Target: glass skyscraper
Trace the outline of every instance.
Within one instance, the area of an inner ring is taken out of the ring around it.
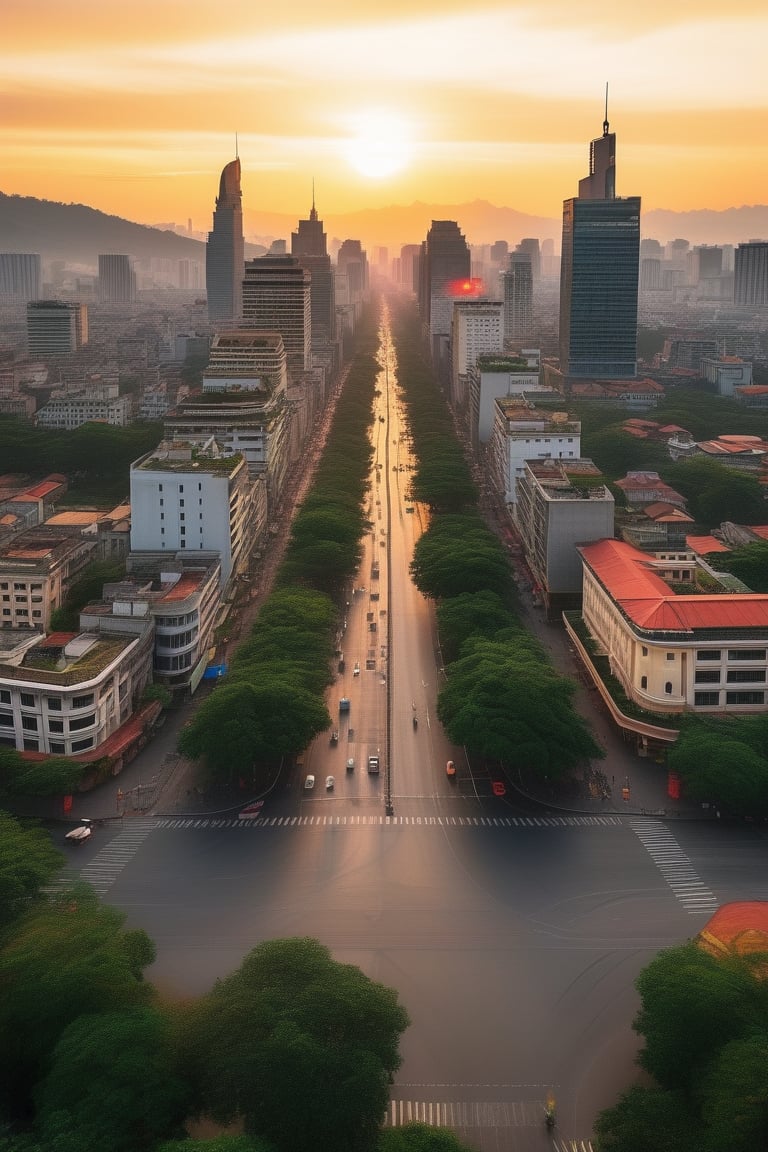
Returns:
[[[213,217],[213,229],[208,235],[206,250],[206,286],[209,320],[239,320],[242,312],[242,286],[244,271],[244,243],[242,217],[241,176],[241,161],[237,158],[225,166],[221,174],[219,192]]]
[[[603,136],[590,143],[590,174],[579,182],[579,197],[564,201],[563,214],[560,310],[560,368],[566,377],[599,379],[622,379],[636,377],[637,318],[641,201],[639,197],[615,197],[615,134],[609,132],[607,118],[603,125]]]

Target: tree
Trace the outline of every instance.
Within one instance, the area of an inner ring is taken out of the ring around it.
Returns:
[[[58,756],[39,761],[27,761],[16,749],[4,748],[0,750],[0,797],[60,796],[70,793],[76,788],[83,774],[83,766],[75,761]]]
[[[112,1010],[146,1002],[151,988],[143,982],[142,968],[155,952],[144,932],[123,932],[123,915],[101,903],[88,885],[79,885],[32,908],[14,923],[12,932],[0,952],[0,986],[4,992],[0,1002],[0,1089],[10,1114],[22,1114],[28,1105],[31,1091],[40,1078],[50,1054],[67,1025],[83,1014]]]
[[[450,666],[448,680],[438,697],[438,715],[453,743],[462,744],[487,756],[524,768],[531,768],[554,780],[583,760],[604,755],[585,722],[572,706],[573,683],[548,665],[539,646],[523,632],[506,641],[492,641],[480,638],[466,642],[461,658]]]
[[[624,1094],[616,1105],[600,1113],[595,1123],[595,1134],[600,1152],[648,1152],[652,1146],[668,1152],[700,1152],[702,1145],[701,1127],[685,1095],[681,1092],[636,1086]],[[720,1148],[731,1147],[726,1141]]]
[[[466,593],[495,592],[500,595],[509,591],[512,581],[507,557],[499,541],[486,527],[476,514],[461,515],[443,515],[436,517],[430,527],[417,541],[410,570],[415,584],[424,595],[435,599],[458,596]]]
[[[752,591],[763,594],[768,593],[768,541],[761,540],[734,550],[730,553],[718,554],[717,565],[719,569],[723,569],[735,575],[747,585]]]
[[[101,598],[104,584],[116,581],[123,577],[125,569],[123,564],[112,561],[96,560],[87,565],[76,581],[71,585],[63,605],[51,613],[51,630],[77,631],[79,625],[79,613],[89,602]]]
[[[763,522],[765,515],[765,503],[763,490],[756,475],[725,467],[716,461],[701,457],[678,461],[669,469],[666,478],[687,500],[690,512],[698,523],[710,528],[728,520],[743,524],[758,524]]]
[[[636,983],[642,1004],[632,1027],[646,1040],[638,1062],[665,1088],[694,1092],[723,1045],[754,1030],[755,1021],[765,1017],[759,985],[746,963],[737,957],[715,959],[692,942],[661,952],[641,973]]]
[[[209,1139],[177,1140],[165,1142],[157,1148],[154,1152],[275,1152],[274,1145],[262,1139],[240,1134],[223,1134]],[[0,1147],[0,1152],[5,1151]]]
[[[40,829],[24,826],[6,812],[0,812],[0,927],[3,927],[17,917],[52,879],[63,864],[63,857],[53,847],[47,834]]]
[[[463,1144],[452,1130],[444,1128],[438,1128],[418,1122],[412,1122],[399,1127],[385,1129],[380,1133],[376,1147],[376,1152],[472,1152],[468,1145]]]
[[[44,1137],[51,1137],[62,1122],[77,1134],[82,1152],[136,1152],[153,1149],[158,1139],[181,1134],[190,1101],[190,1091],[176,1070],[167,1021],[158,1010],[146,1005],[115,1012],[83,1015],[72,1021],[62,1034],[52,1054],[50,1070],[36,1093],[38,1106],[37,1125]]]
[[[706,1127],[705,1138],[699,1146],[709,1152],[718,1152],[726,1148],[731,1152],[747,1152],[768,1146],[768,1078],[765,1073],[768,1066],[768,1033],[761,1033],[732,1041],[724,1046],[703,1087],[702,1116]]]
[[[442,600],[437,609],[438,628],[444,662],[449,663],[457,658],[464,642],[474,636],[493,638],[498,636],[499,632],[517,622],[497,592],[481,591],[476,593],[465,593]]]
[[[734,738],[737,730],[731,729],[732,734],[684,727],[678,739],[669,752],[669,767],[680,774],[690,796],[695,799],[716,804],[735,814],[761,816],[768,813],[768,759],[742,740]]]
[[[188,1055],[204,1110],[221,1124],[243,1117],[247,1134],[263,1136],[282,1149],[311,1148],[321,1152],[366,1152],[373,1144],[386,1107],[391,1079],[400,1062],[397,1043],[409,1020],[394,991],[370,981],[358,968],[333,961],[327,948],[311,938],[264,942],[248,955],[238,971],[218,983],[200,1007],[188,1034]]]

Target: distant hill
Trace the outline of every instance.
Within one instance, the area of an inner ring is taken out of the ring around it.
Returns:
[[[78,204],[65,204],[28,197],[0,194],[0,251],[40,252],[46,260],[56,259],[95,269],[99,253],[124,253],[139,259],[153,257],[205,261],[205,243],[179,234],[142,225]],[[359,238],[368,249],[376,245],[388,246],[392,255],[404,244],[423,241],[433,219],[455,219],[471,244],[489,244],[502,239],[513,245],[524,237],[553,238],[559,248],[561,219],[530,215],[482,200],[459,204],[415,203],[334,215],[320,212],[329,238]],[[755,205],[737,208],[683,212],[656,210],[642,214],[642,234],[662,241],[682,237],[693,243],[739,243],[753,238],[768,237],[768,206]],[[299,218],[285,213],[245,213],[247,235],[265,246],[275,237],[289,240]],[[246,257],[251,258],[261,250],[252,244],[246,244]]]

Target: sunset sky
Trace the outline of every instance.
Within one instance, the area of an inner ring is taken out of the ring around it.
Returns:
[[[238,133],[247,223],[262,210],[306,215],[314,177],[321,215],[423,200],[447,205],[480,198],[538,215],[556,216],[586,170],[589,139],[602,131],[604,83],[610,83],[609,119],[618,137],[617,193],[642,196],[644,209],[722,208],[768,201],[768,6],[764,0],[613,0],[525,0],[504,4],[480,0],[291,0],[283,5],[256,0],[1,0],[0,87],[2,94],[0,191],[82,203],[144,223],[193,220],[195,229],[208,229],[220,170],[233,155]]]

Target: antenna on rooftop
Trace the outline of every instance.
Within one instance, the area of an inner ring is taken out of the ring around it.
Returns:
[[[608,82],[606,82],[605,89],[605,116],[603,124],[603,134],[607,136],[609,132],[608,109]]]
[[[236,130],[235,135],[235,145],[236,159],[239,159],[238,140],[238,134]]]

